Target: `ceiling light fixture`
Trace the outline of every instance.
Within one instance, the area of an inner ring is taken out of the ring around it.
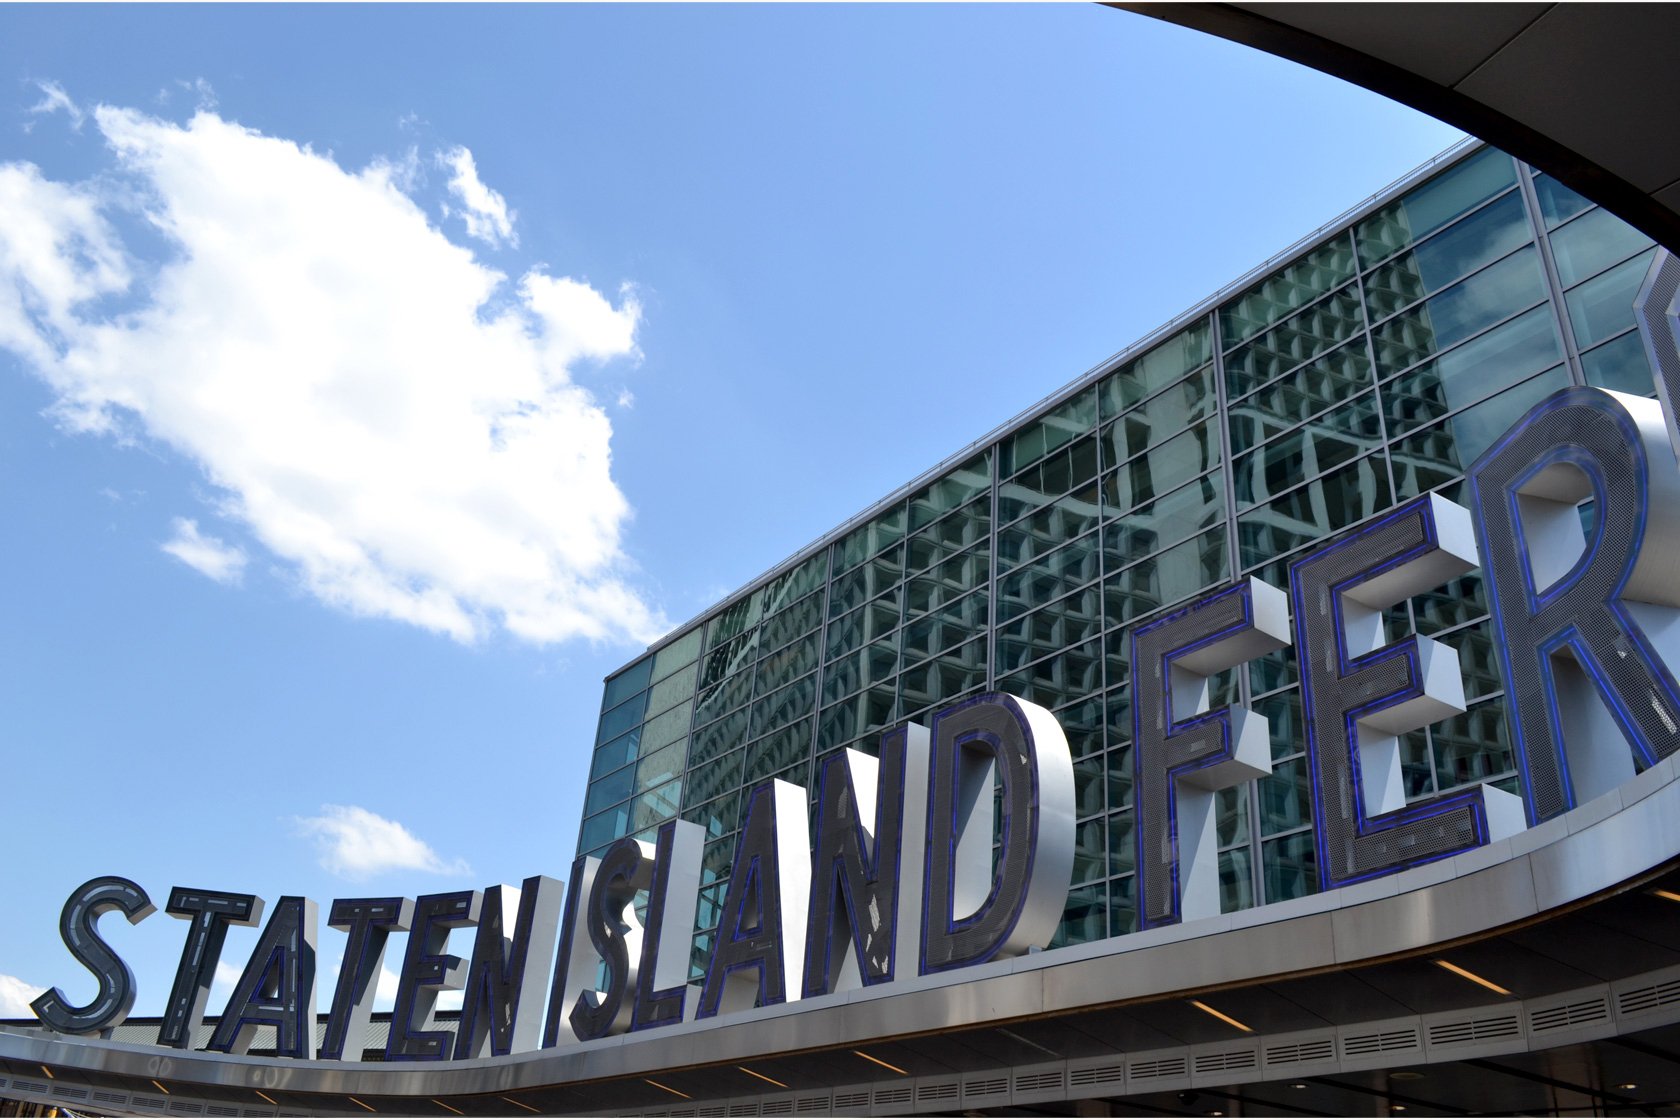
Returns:
[[[510,1104],[529,1112],[540,1114],[541,1110],[508,1097],[504,1096],[497,1098],[502,1100],[506,1103]]]
[[[1205,1013],[1245,1033],[1253,1033],[1253,1028],[1217,1010],[1198,1000],[1189,1000],[1190,1004]]]
[[[260,1090],[253,1090],[257,1095],[270,1104],[278,1107],[278,1103],[272,1098]]]
[[[879,1066],[883,1067],[903,1076],[908,1076],[908,1072],[905,1070],[866,1053],[860,1050],[854,1050],[853,1053],[858,1056]]]
[[[466,1115],[461,1111],[437,1099],[433,1099],[432,1103],[456,1115]]]
[[[1680,893],[1665,889],[1655,889],[1650,892],[1655,897],[1669,901],[1676,902],[1680,902]]]
[[[693,1099],[690,1095],[653,1080],[649,1079],[643,1079],[646,1083],[686,1100]]]
[[[166,1095],[170,1095],[169,1090],[158,1081],[152,1078],[151,1082],[158,1090]]]
[[[738,1066],[737,1068],[753,1077],[784,1089],[789,1088],[786,1084],[775,1079],[762,1074],[743,1066]]]
[[[369,1112],[376,1112],[376,1110],[364,1102],[353,1096],[346,1095],[348,1099]]]
[[[1484,988],[1504,996],[1512,996],[1510,991],[1474,973],[1443,959],[1437,959],[1434,963],[1446,970]]]

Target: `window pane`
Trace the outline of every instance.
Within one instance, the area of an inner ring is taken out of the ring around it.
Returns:
[[[653,659],[645,659],[606,681],[602,704],[602,711],[615,707],[634,694],[646,687],[650,680],[653,664]]]
[[[978,500],[932,524],[912,536],[907,543],[906,571],[920,571],[986,539],[991,524],[989,496],[981,496]]]
[[[692,697],[695,688],[698,670],[698,662],[693,662],[656,684],[649,692],[648,712],[656,715],[667,710],[677,703]]]
[[[643,693],[621,704],[602,715],[598,728],[597,740],[598,744],[621,735],[640,724],[646,708],[647,694]]]
[[[687,740],[679,741],[643,757],[636,766],[636,787],[638,791],[648,790],[682,773],[686,757]]]
[[[1105,515],[1125,512],[1124,518],[1109,521],[1103,528],[1104,547],[1110,558],[1110,569],[1116,570],[1165,546],[1170,546],[1223,519],[1225,510],[1221,472],[1215,471],[1171,493],[1128,511],[1111,491],[1114,475],[1105,482]]]
[[[1654,391],[1654,381],[1648,358],[1639,332],[1631,331],[1582,355],[1583,371],[1588,383],[1599,387],[1647,397]]]
[[[1089,587],[998,627],[996,634],[996,658],[999,671],[1012,671],[1059,650],[1097,636],[1103,628],[1102,594],[1099,588]]]
[[[1584,350],[1635,325],[1632,305],[1642,284],[1654,250],[1624,263],[1566,293],[1565,299],[1577,345]]]
[[[1209,421],[1164,442],[1122,465],[1117,472],[1109,477],[1111,493],[1117,502],[1130,504],[1146,502],[1218,464],[1220,457],[1220,430],[1217,421]]]
[[[989,492],[991,488],[991,459],[989,449],[919,491],[909,499],[910,526],[911,530],[920,529],[942,515],[963,505],[979,494]]]
[[[605,744],[597,749],[591,767],[591,780],[614,770],[635,758],[638,753],[640,730],[638,729]]]
[[[1513,192],[1374,270],[1365,280],[1364,289],[1371,316],[1379,320],[1531,240],[1531,231],[1520,192]]]
[[[1064,542],[1094,529],[1101,518],[1100,489],[1094,482],[999,531],[998,536],[999,569],[1007,570],[1038,557]],[[982,580],[985,575],[983,567],[974,574]]]
[[[904,537],[906,528],[906,511],[902,504],[880,514],[869,522],[853,530],[832,546],[832,572],[836,575],[849,570],[884,549],[898,542]]]
[[[1555,227],[1593,206],[1591,202],[1570,188],[1565,186],[1547,174],[1541,174],[1535,177],[1534,182],[1543,218],[1548,229]]]
[[[1551,234],[1551,244],[1561,283],[1567,288],[1652,245],[1650,238],[1607,211],[1600,209],[1583,215]]]
[[[690,727],[693,705],[691,701],[685,703],[648,722],[642,730],[641,754],[645,755],[661,748],[686,735]]]
[[[1098,576],[1098,534],[1093,534],[1064,546],[1040,560],[1000,577],[997,582],[997,617],[1002,622],[1025,613],[1042,603],[1057,598],[1079,586],[1093,581]]]
[[[1104,580],[1104,614],[1108,625],[1123,623],[1184,599],[1205,588],[1225,581],[1229,577],[1225,530],[1222,526],[1118,572],[1111,572]]]
[[[702,628],[696,627],[663,647],[654,656],[653,679],[659,680],[686,666],[695,660],[700,652],[703,635]]]
[[[1127,363],[1100,383],[1098,387],[1102,419],[1111,418],[1180,378],[1186,373],[1208,362],[1211,356],[1208,325],[1204,319]]]
[[[583,811],[587,815],[592,815],[618,802],[628,799],[633,791],[636,768],[632,766],[627,766],[591,784]]]
[[[1000,442],[1000,475],[1008,475],[1029,465],[1053,451],[1094,430],[1098,418],[1095,389],[1083,391],[1039,420]]]
[[[1007,522],[1043,505],[1048,501],[1092,480],[1098,472],[1097,438],[1094,434],[1055,452],[1000,485],[998,503],[1000,521]]]
[[[1425,236],[1516,182],[1515,169],[1510,157],[1489,147],[1432,179],[1360,223],[1355,230],[1361,260],[1369,266],[1406,245]]]
[[[1222,344],[1228,348],[1332,290],[1352,277],[1355,270],[1351,243],[1345,233],[1313,250],[1248,290],[1219,311]]]
[[[1324,472],[1374,449],[1380,442],[1375,393],[1369,391],[1343,407],[1324,414],[1302,428],[1269,443],[1237,460],[1234,467],[1235,496],[1240,508],[1254,504],[1296,486],[1304,478]]]
[[[1370,365],[1363,342],[1357,341],[1339,348],[1264,387],[1230,408],[1230,424],[1233,453],[1241,452],[1283,432],[1340,401],[1348,399],[1371,384]]]
[[[1391,448],[1398,498],[1403,499],[1435,490],[1456,478],[1485,450],[1532,406],[1554,391],[1569,385],[1568,373],[1560,366],[1461,412],[1441,424],[1396,442]]]
[[[1228,392],[1234,398],[1351,338],[1363,327],[1365,322],[1357,292],[1348,286],[1227,355],[1225,364]]]
[[[1562,360],[1562,351],[1552,307],[1544,304],[1386,383],[1381,389],[1392,438],[1488,396]]]
[[[1275,902],[1317,893],[1318,879],[1312,833],[1308,831],[1266,841],[1262,845],[1262,867],[1266,902]]]
[[[1400,370],[1544,299],[1545,284],[1533,246],[1517,253],[1374,328],[1372,335],[1380,373],[1386,375]]]
[[[1170,437],[1213,414],[1217,402],[1213,373],[1210,367],[1157,396],[1113,422],[1104,430],[1105,462],[1110,465],[1121,462]]]
[[[1242,565],[1246,568],[1358,522],[1392,504],[1383,457],[1379,454],[1360,460],[1296,490],[1238,519],[1239,547]]]
[[[821,623],[823,604],[823,594],[817,591],[794,603],[766,619],[760,626],[760,649],[766,652],[775,650],[816,629]]]

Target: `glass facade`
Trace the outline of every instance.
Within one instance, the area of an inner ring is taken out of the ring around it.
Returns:
[[[1423,492],[1459,500],[1464,470],[1508,425],[1555,388],[1585,383],[1649,396],[1654,387],[1631,307],[1654,251],[1650,240],[1555,181],[1488,147],[1472,147],[1421,181],[1405,184],[1234,295],[1205,305],[1095,372],[934,478],[913,484],[671,637],[607,681],[578,848],[585,855],[679,815],[707,829],[694,955],[698,972],[708,957],[748,786],[775,776],[811,788],[817,760],[844,746],[875,755],[880,732],[979,691],[1002,690],[1051,708],[1064,727],[1074,758],[1078,820],[1074,877],[1057,945],[1134,931],[1128,633],[1137,620],[1249,572],[1287,588],[1287,564],[1328,536]],[[1316,890],[1301,706],[1291,651],[1216,677],[1214,704],[1239,700],[1270,718],[1274,773],[1219,795],[1221,904],[1228,912]],[[1485,781],[1515,788],[1500,674],[1476,572],[1388,612],[1389,638],[1428,633],[1460,652],[1469,711],[1406,737],[1403,769],[1410,798]]]

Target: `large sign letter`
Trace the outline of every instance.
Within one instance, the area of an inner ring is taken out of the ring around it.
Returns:
[[[1072,765],[1064,734],[1054,717],[1039,705],[1001,694],[986,694],[939,711],[932,722],[932,775],[930,786],[921,972],[927,974],[966,966],[1048,945],[1061,919],[1072,872],[1075,826]],[[992,855],[993,783],[1001,787],[1001,848],[994,873]]]
[[[540,1019],[534,1011],[545,981],[559,921],[563,887],[557,880],[544,876],[527,877],[520,890],[500,885],[485,890],[457,1032],[454,1057],[458,1059],[505,1055],[534,1048],[540,1033]],[[510,910],[517,914],[513,935],[509,938],[504,927]]]
[[[1489,785],[1406,805],[1397,736],[1464,711],[1463,680],[1455,651],[1427,637],[1412,637],[1386,645],[1381,612],[1409,597],[1461,575],[1476,567],[1476,545],[1468,511],[1433,494],[1409,502],[1292,563],[1290,573],[1309,761],[1313,782],[1314,835],[1321,887],[1326,890],[1447,857],[1521,830],[1521,809],[1515,797]]]
[[[246,1053],[259,1026],[267,1025],[275,1028],[277,1057],[314,1058],[317,904],[300,896],[283,896],[279,901],[229,999],[208,1048],[226,1053]]]
[[[191,1043],[191,1033],[201,1024],[205,1006],[229,925],[252,926],[260,920],[264,902],[254,895],[210,892],[177,887],[172,890],[166,910],[169,915],[189,920],[190,924],[177,972],[159,1029],[158,1045],[186,1049]]]
[[[614,843],[602,857],[592,882],[584,915],[586,934],[607,969],[607,989],[603,992],[586,989],[581,992],[568,1018],[577,1039],[588,1041],[628,1030],[631,1020],[640,959],[642,929],[633,912],[637,893],[650,887],[655,853],[651,845],[625,836]]]
[[[323,1060],[341,1060],[347,1038],[355,1038],[358,1045],[366,1032],[389,934],[394,931],[407,931],[413,922],[414,900],[399,897],[334,900],[329,913],[328,926],[346,931],[347,939],[325,1033],[317,1056]],[[352,1060],[359,1060],[362,1052],[358,1049]]]
[[[819,780],[815,846],[804,972],[804,995],[808,997],[894,980],[899,962],[912,960],[920,923],[900,920],[903,899],[920,900],[922,861],[917,855],[925,844],[929,731],[913,723],[882,735],[879,762],[853,749],[837,753],[824,760]]]
[[[72,892],[61,913],[60,932],[68,951],[98,979],[99,989],[91,1003],[78,1007],[71,1006],[56,986],[36,998],[30,1006],[45,1027],[62,1034],[92,1034],[121,1023],[131,1011],[137,994],[132,970],[98,934],[95,923],[101,915],[111,910],[121,911],[131,924],[137,924],[156,910],[145,890],[126,878],[109,876],[92,879]]]
[[[696,1018],[799,999],[802,989],[803,953],[811,874],[805,789],[774,778],[752,788],[713,951]]]
[[[661,825],[658,835],[630,1030],[639,1030],[682,1022],[693,1011],[687,1000],[691,949],[706,830],[693,822],[678,820]]]
[[[1536,406],[1473,465],[1468,478],[1480,518],[1479,530],[1510,719],[1531,821],[1542,822],[1631,778],[1634,755],[1646,767],[1680,749],[1680,689],[1658,650],[1676,646],[1674,612],[1652,608],[1680,606],[1680,486],[1659,405],[1652,401],[1586,388],[1562,389]],[[1594,501],[1591,531],[1584,534],[1576,504],[1589,495]],[[1626,740],[1633,752],[1603,749],[1605,737]]]
[[[423,1031],[415,1028],[429,1018],[439,991],[462,988],[466,964],[459,956],[443,953],[450,930],[475,925],[481,912],[482,891],[463,891],[420,896],[415,903],[413,929],[409,934],[392,1016],[385,1060],[446,1060],[450,1055],[450,1032],[443,1030]]]
[[[1214,674],[1289,644],[1288,597],[1280,590],[1252,577],[1235,586],[1138,628],[1133,633],[1134,776],[1138,814],[1136,849],[1139,886],[1138,910],[1143,928],[1220,914],[1218,879],[1215,792],[1272,772],[1267,719],[1239,706],[1210,710],[1209,678]]]

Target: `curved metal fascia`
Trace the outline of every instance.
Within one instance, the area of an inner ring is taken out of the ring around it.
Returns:
[[[1409,106],[1476,136],[1548,173],[1672,250],[1680,251],[1680,216],[1626,179],[1540,131],[1497,110],[1487,104],[1397,65],[1335,41],[1231,4],[1102,1],[1102,6],[1133,12],[1233,41],[1324,72]],[[1427,18],[1427,10],[1419,10],[1416,18]]]
[[[1258,983],[1422,953],[1445,944],[1479,939],[1620,890],[1680,856],[1680,757],[1675,755],[1604,796],[1533,829],[1461,856],[1345,888],[1241,912],[1007,960],[878,989],[865,989],[673,1027],[499,1059],[390,1065],[238,1057],[90,1040],[0,1033],[0,1057],[109,1074],[237,1088],[340,1095],[451,1097],[598,1081],[839,1046],[851,1046],[981,1024],[1156,1000],[1185,993]]]

